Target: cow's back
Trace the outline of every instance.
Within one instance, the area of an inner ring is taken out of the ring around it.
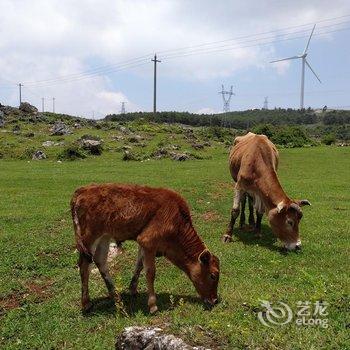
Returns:
[[[108,234],[121,241],[132,239],[136,239],[138,235],[156,215],[162,222],[171,221],[177,215],[187,216],[190,221],[190,216],[188,207],[185,201],[175,192],[167,189],[159,188],[152,188],[145,186],[117,184],[102,184],[100,185],[90,185],[82,187],[76,190],[71,201],[72,212],[76,212],[79,222],[83,229],[87,229],[90,232],[99,232]]]
[[[250,132],[243,136],[236,137],[234,141],[234,145],[230,152],[229,161],[230,171],[233,178],[236,182],[240,179],[244,179],[247,181],[254,181],[254,176],[259,176],[265,167],[267,167],[277,171],[278,163],[278,151],[272,142],[264,135],[258,135]]]

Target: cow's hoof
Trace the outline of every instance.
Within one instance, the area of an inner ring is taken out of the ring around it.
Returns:
[[[86,302],[82,305],[82,313],[85,314],[89,313],[91,310],[93,306],[93,303],[90,301]]]
[[[231,236],[227,234],[226,234],[222,236],[222,242],[224,243],[228,243],[232,242],[232,236]]]
[[[151,307],[150,310],[150,314],[154,314],[158,311],[158,307],[155,305]]]
[[[138,291],[137,288],[130,288],[129,290],[132,297],[136,297],[134,296],[138,295]]]

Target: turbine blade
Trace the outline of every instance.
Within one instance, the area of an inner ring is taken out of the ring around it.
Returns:
[[[321,84],[322,82],[321,81],[315,72],[310,65],[306,59],[305,58],[305,62],[306,64],[318,80]]]
[[[310,42],[312,36],[315,28],[316,26],[316,24],[314,24],[314,25],[309,38],[307,44],[303,53],[303,55],[307,52]]]
[[[286,58],[275,60],[269,62],[272,63],[288,60],[302,58],[299,56],[293,56],[291,57]]]

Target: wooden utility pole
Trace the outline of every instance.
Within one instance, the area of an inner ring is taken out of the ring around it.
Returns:
[[[55,99],[53,96],[52,100],[53,104],[53,113],[55,113]]]
[[[22,102],[22,94],[21,90],[23,85],[20,83],[18,84],[19,88],[19,102],[20,106]]]
[[[154,94],[153,105],[153,109],[154,119],[156,116],[156,85],[157,67],[157,62],[162,62],[159,60],[157,60],[157,55],[155,54],[153,59],[150,61],[154,62]]]

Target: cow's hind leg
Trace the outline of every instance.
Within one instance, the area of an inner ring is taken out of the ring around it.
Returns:
[[[245,210],[247,197],[247,193],[245,193],[242,195],[241,202],[241,206],[240,219],[239,223],[240,229],[246,228],[245,227],[246,223]]]
[[[240,206],[242,195],[245,193],[241,190],[237,189],[237,187],[236,186],[235,193],[233,202],[233,206],[231,212],[231,217],[230,222],[227,229],[226,234],[222,237],[222,241],[226,243],[231,242],[232,240],[233,228],[236,220],[239,215],[240,211]]]
[[[143,252],[141,246],[140,248],[139,246],[137,259],[133,276],[131,280],[129,288],[130,292],[132,295],[136,295],[137,294],[137,290],[139,278],[141,272],[143,268]]]
[[[155,271],[156,273],[155,260],[155,255],[156,255],[154,251],[146,249],[144,249],[144,255],[143,259],[146,276],[148,293],[148,306],[151,314],[155,313],[158,309],[157,305],[156,304],[156,297],[154,289]]]
[[[92,262],[91,257],[89,257],[84,253],[80,252],[80,254],[78,264],[80,272],[81,280],[81,300],[82,308],[83,312],[86,312],[90,310],[92,306],[89,295],[89,285],[88,287],[89,281],[90,267]]]
[[[98,243],[94,255],[94,261],[106,285],[110,297],[113,298],[116,296],[115,291],[115,287],[112,279],[109,273],[109,271],[107,261],[108,254],[109,250],[110,238],[106,236],[103,236]]]
[[[255,226],[254,211],[253,197],[252,197],[249,195],[247,195],[248,197],[249,214],[249,218],[248,220],[250,229],[253,230],[254,230]]]

